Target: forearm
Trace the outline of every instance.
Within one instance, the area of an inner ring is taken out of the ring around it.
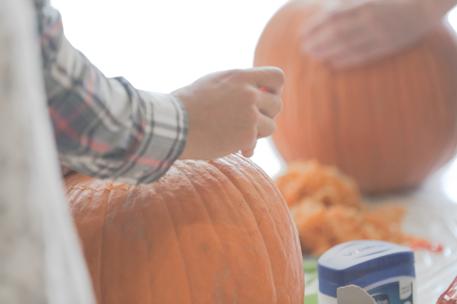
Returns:
[[[153,94],[137,90],[124,80],[107,78],[67,41],[63,33],[59,14],[49,6],[38,13],[43,54],[43,65],[49,111],[53,124],[60,158],[63,164],[77,171],[100,178],[113,178],[135,183],[150,182],[160,177],[179,156],[185,144],[187,123],[185,111],[177,100],[170,95]]]

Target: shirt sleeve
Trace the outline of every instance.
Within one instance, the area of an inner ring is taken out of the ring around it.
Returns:
[[[59,154],[62,164],[74,170],[94,177],[115,179],[133,183],[149,183],[161,177],[181,154],[185,144],[187,133],[187,119],[186,112],[181,103],[170,94],[158,94],[137,90],[123,78],[107,78],[65,39],[60,13],[47,4],[37,8],[37,16],[43,61],[43,69],[50,117],[53,125]]]

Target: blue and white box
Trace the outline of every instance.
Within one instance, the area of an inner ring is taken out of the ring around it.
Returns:
[[[415,276],[414,253],[409,248],[381,241],[352,241],[334,247],[325,253],[319,260],[318,265],[319,287],[319,304],[345,304],[342,298],[356,289],[363,289],[371,298],[370,302],[351,303],[347,304],[415,304]]]

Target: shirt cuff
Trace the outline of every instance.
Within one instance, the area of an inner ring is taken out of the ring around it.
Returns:
[[[139,175],[134,177],[134,181],[138,183],[150,183],[156,180],[165,174],[173,164],[182,154],[186,144],[188,132],[188,117],[186,109],[180,100],[171,94],[161,94],[138,91],[140,97],[145,101],[146,107],[146,111],[150,113],[151,120],[150,121],[151,132],[146,132],[151,134],[150,143],[142,154],[137,160],[136,165],[144,169],[137,171]]]

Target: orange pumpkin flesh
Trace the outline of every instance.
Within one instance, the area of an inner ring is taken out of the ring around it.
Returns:
[[[297,234],[283,199],[269,178],[249,161],[239,156],[231,156],[214,162],[192,161],[178,162],[159,182],[150,185],[130,186],[125,184],[99,180],[75,174],[66,179],[67,192],[93,282],[99,304],[184,303],[303,303],[304,289],[301,252]]]
[[[272,65],[282,68],[286,74],[286,84],[284,92],[284,108],[277,121],[278,127],[273,140],[287,162],[315,159],[325,164],[335,166],[356,180],[365,193],[382,193],[416,186],[453,156],[457,140],[457,48],[454,37],[450,30],[441,26],[414,46],[398,54],[359,68],[337,71],[310,58],[301,51],[301,39],[300,34],[306,23],[319,10],[319,1],[291,1],[284,6],[270,21],[263,33],[257,47],[255,59],[255,66]]]

